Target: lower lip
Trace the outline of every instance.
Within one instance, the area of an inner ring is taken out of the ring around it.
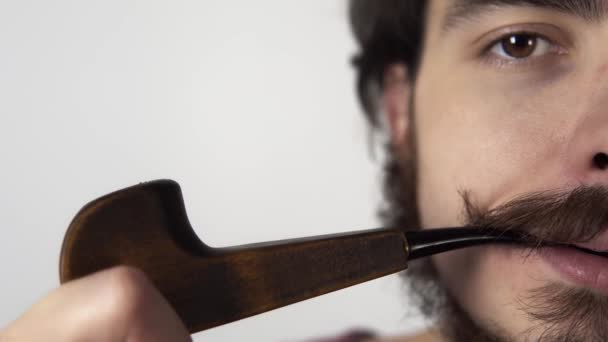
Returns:
[[[604,292],[608,292],[608,258],[594,255],[579,251],[573,248],[561,247],[547,247],[541,249],[540,256],[556,271],[567,280],[576,285],[597,290]]]

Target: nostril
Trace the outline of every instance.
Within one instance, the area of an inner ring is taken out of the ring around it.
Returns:
[[[605,153],[597,153],[593,158],[593,165],[601,170],[604,170],[608,168],[608,155]]]

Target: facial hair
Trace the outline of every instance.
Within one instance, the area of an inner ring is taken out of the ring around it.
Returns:
[[[444,337],[453,342],[496,342],[509,341],[503,336],[499,336],[495,329],[492,333],[485,327],[477,324],[449,293],[441,282],[436,269],[430,258],[423,258],[409,262],[408,269],[400,274],[407,288],[409,304],[417,307],[426,318],[436,322]],[[384,166],[384,194],[385,202],[379,213],[384,224],[388,227],[398,227],[404,230],[417,230],[421,229],[416,198],[416,158],[413,152],[405,156],[389,158]],[[410,146],[414,152],[415,138],[410,134]],[[394,155],[391,147],[387,147],[389,157]]]
[[[484,208],[474,205],[468,193],[462,193],[463,202],[468,225],[492,228],[502,230],[518,230],[528,235],[535,243],[534,247],[526,251],[530,254],[540,252],[543,243],[555,243],[570,244],[588,242],[608,228],[608,188],[600,186],[581,186],[573,189],[547,191],[525,194],[494,209]],[[523,335],[534,335],[538,341],[608,341],[608,297],[585,288],[576,288],[560,283],[550,283],[522,295],[518,300],[521,312],[525,314],[532,325]]]
[[[471,201],[472,193],[465,191],[461,192],[465,221],[465,225],[505,230],[516,230],[527,233],[536,243],[537,247],[528,249],[527,253],[536,253],[544,242],[575,243],[589,241],[608,227],[608,188],[599,186],[583,186],[573,189],[556,190],[524,194],[496,208],[485,208]],[[608,341],[608,297],[587,289],[575,288],[559,283],[550,283],[522,295],[518,299],[520,311],[527,317],[532,326],[520,338],[535,336],[534,341],[577,342]],[[417,305],[425,316],[436,320],[443,333],[450,341],[457,342],[463,341],[492,342],[512,341],[516,338],[500,328],[500,322],[475,322],[466,311],[442,284],[435,268],[429,257],[410,263],[408,270],[402,273],[410,292],[410,300]],[[415,158],[407,159],[389,160],[386,166],[385,197],[388,201],[382,212],[382,217],[386,225],[411,230],[420,229],[415,191],[416,187]]]

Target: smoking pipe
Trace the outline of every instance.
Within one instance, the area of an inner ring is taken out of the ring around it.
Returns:
[[[489,243],[519,243],[524,240],[517,233],[475,228],[452,228],[407,232],[397,229],[381,229],[252,244],[225,248],[212,248],[200,241],[188,221],[180,188],[176,181],[160,180],[141,184],[108,194],[85,205],[73,219],[65,235],[60,256],[60,279],[62,283],[117,265],[129,265],[141,269],[170,303],[191,333],[234,321],[360,283],[406,269],[408,261],[454,249]]]

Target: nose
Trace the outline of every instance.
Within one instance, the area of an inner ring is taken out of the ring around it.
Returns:
[[[569,152],[565,154],[567,163],[565,164],[568,176],[572,180],[576,182],[572,184],[599,185],[608,186],[608,144],[605,148],[598,148],[592,149],[579,147],[573,149],[569,149]]]
[[[564,135],[561,141],[565,143],[566,166],[571,179],[575,179],[578,183],[608,186],[608,52],[602,59],[606,61],[598,68],[589,67],[591,72],[582,73],[578,84],[580,91],[576,92],[576,100],[569,102],[568,118],[563,121]]]
[[[603,116],[597,115],[592,119],[582,120],[582,124],[571,137],[564,154],[569,176],[578,183],[589,185],[600,185],[608,186],[608,117],[604,114]]]
[[[577,123],[564,131],[568,133],[556,144],[565,148],[556,154],[559,155],[569,179],[575,184],[596,185],[608,186],[608,112],[603,108],[608,108],[608,92],[607,90],[605,105],[597,105],[587,109],[585,115],[581,114],[575,122]]]
[[[587,69],[571,79],[572,89],[578,90],[568,92],[560,103],[564,106],[557,109],[553,126],[555,134],[554,138],[555,147],[552,152],[561,165],[556,168],[561,176],[566,176],[571,184],[599,185],[608,187],[608,49],[606,54],[601,57],[604,62],[599,68],[596,63],[591,63]]]
[[[606,122],[601,124],[597,121],[592,124],[578,130],[568,145],[567,151],[564,155],[566,159],[566,164],[569,171],[570,177],[580,183],[588,185],[599,185],[608,186],[608,118],[605,118]]]
[[[608,154],[607,154],[603,152],[599,152],[594,155],[594,156],[592,160],[592,168],[603,171],[607,169],[608,169]]]

